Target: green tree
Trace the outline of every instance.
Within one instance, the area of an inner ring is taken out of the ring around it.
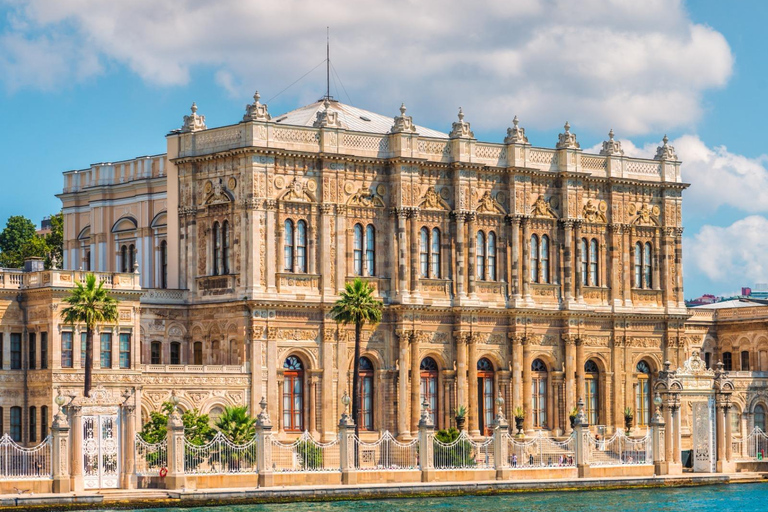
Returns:
[[[11,216],[8,220],[6,226],[0,234],[0,266],[10,268],[19,268],[23,265],[22,247],[31,240],[37,238],[36,229],[34,223],[24,216]]]
[[[353,368],[352,414],[355,424],[355,433],[359,438],[359,418],[360,398],[359,371],[361,335],[363,327],[367,323],[374,326],[381,321],[383,304],[373,297],[374,289],[370,284],[356,277],[353,282],[347,283],[341,297],[335,304],[331,311],[331,315],[336,322],[344,325],[355,324],[355,342]],[[357,452],[354,457],[357,459]]]
[[[60,212],[50,216],[51,226],[51,232],[45,236],[45,241],[48,247],[46,265],[49,269],[53,266],[51,260],[55,258],[61,268],[63,261],[63,243],[64,239],[63,232],[63,214]]]
[[[200,414],[197,408],[183,412],[182,417],[182,422],[184,426],[185,436],[191,444],[202,445],[210,441],[215,436],[215,431],[209,424],[210,420],[208,414]],[[173,403],[168,401],[162,404],[160,410],[151,412],[149,420],[145,423],[140,434],[143,440],[149,443],[157,443],[162,441],[167,437],[168,424],[168,420],[174,408]]]
[[[91,385],[93,362],[93,331],[97,325],[116,322],[118,319],[117,302],[103,286],[103,282],[97,282],[95,274],[87,274],[85,284],[78,281],[69,294],[62,301],[69,305],[61,311],[61,318],[65,323],[73,326],[77,324],[86,324],[86,348],[85,363],[84,396],[89,397]]]
[[[255,427],[256,419],[248,414],[248,408],[245,406],[235,406],[233,407],[227,406],[215,422],[215,427],[230,440],[234,444],[242,445],[247,443],[253,439],[255,435]]]

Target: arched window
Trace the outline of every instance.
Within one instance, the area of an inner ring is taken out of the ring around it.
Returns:
[[[491,230],[488,234],[487,268],[487,273],[488,279],[494,281],[497,279],[496,275],[496,234]]]
[[[532,396],[532,414],[533,426],[536,428],[547,428],[547,397],[548,375],[548,370],[545,364],[542,360],[537,358],[531,363],[532,381],[532,386],[531,390]]]
[[[89,271],[91,270],[91,252],[89,249],[85,254],[84,266],[84,270]]]
[[[303,402],[304,370],[301,360],[295,356],[290,356],[285,359],[283,367],[284,371],[283,396],[283,426],[286,431],[297,431],[299,432],[303,430]]]
[[[164,239],[160,245],[161,274],[160,279],[160,287],[164,289],[168,287],[168,260],[167,243]]]
[[[711,367],[711,353],[709,352],[705,352],[704,355],[705,365],[706,369],[710,369]]]
[[[420,403],[428,402],[428,411],[433,424],[435,424],[438,416],[438,398],[437,385],[438,367],[434,359],[430,357],[425,357],[420,364]]]
[[[135,261],[136,252],[135,247],[132,243],[128,248],[129,254],[129,263],[128,272],[132,272],[134,271]]]
[[[177,365],[181,364],[181,346],[180,342],[170,342],[170,365]]]
[[[222,274],[230,274],[230,263],[229,259],[230,255],[230,234],[229,223],[225,220],[222,225]]]
[[[305,273],[307,272],[307,243],[306,222],[302,220],[297,222],[296,245],[296,272]]]
[[[293,272],[294,249],[293,222],[289,219],[284,222],[284,272]]]
[[[222,270],[221,251],[221,231],[220,226],[218,222],[214,222],[212,230],[213,252],[212,256],[213,268],[213,275],[220,275]]]
[[[353,231],[353,265],[354,275],[359,276],[363,276],[363,227],[359,224],[355,224]]]
[[[370,360],[366,357],[361,357],[359,362],[360,408],[358,421],[362,429],[371,431],[374,430],[374,418],[373,414],[374,406],[374,367]]]
[[[128,249],[126,245],[122,245],[120,251],[121,272],[125,273],[128,272]]]
[[[549,258],[549,237],[546,235],[542,235],[541,240],[540,256],[541,274],[541,282],[546,283],[550,283]]]
[[[441,254],[440,249],[441,243],[440,230],[437,228],[433,228],[431,235],[432,236],[431,241],[431,278],[441,278],[440,261]]]
[[[193,365],[203,365],[203,346],[202,342],[198,341],[193,343]]]
[[[732,371],[732,356],[731,352],[723,352],[722,355],[723,369],[726,371]]]
[[[485,280],[485,236],[482,231],[478,231],[476,239],[476,278],[479,280]]]
[[[422,278],[427,278],[429,274],[429,233],[427,228],[423,227],[420,231],[420,240],[419,244],[420,258],[420,274]]]
[[[636,364],[637,378],[636,403],[636,421],[639,426],[645,426],[649,424],[651,415],[651,371],[649,366],[645,361],[641,361]]]
[[[635,244],[634,255],[634,284],[635,288],[642,288],[642,246],[640,242]]]
[[[41,417],[40,426],[40,439],[43,440],[47,437],[48,433],[48,406],[41,406],[41,410],[40,419]]]
[[[599,370],[596,362],[592,360],[588,360],[584,365],[585,377],[585,394],[586,408],[585,412],[590,425],[595,425],[599,424],[600,417],[599,412]]]
[[[366,228],[366,236],[365,240],[366,248],[366,271],[368,276],[376,276],[375,265],[375,227],[370,223]]]
[[[741,354],[741,371],[749,371],[750,369],[750,363],[749,352],[747,351],[742,351]]]
[[[598,269],[599,253],[598,244],[597,240],[593,238],[590,242],[589,257],[589,284],[592,286],[600,286]]]
[[[645,288],[650,289],[653,287],[652,276],[652,252],[651,245],[648,241],[644,246],[643,266],[644,280],[644,284]]]
[[[162,342],[156,341],[151,342],[150,359],[150,364],[161,364],[161,354],[162,350],[161,343]]]
[[[28,423],[29,431],[29,442],[37,442],[37,410],[35,406],[31,406],[29,409],[29,425]]]
[[[586,238],[582,238],[579,244],[580,273],[581,284],[585,286],[589,285],[588,276],[588,272],[589,264],[587,247],[588,243]]]
[[[766,429],[765,414],[765,408],[759,404],[755,406],[753,415],[754,423],[754,428],[760,428],[764,433]]]
[[[482,358],[477,362],[478,396],[479,409],[478,413],[479,423],[479,428],[483,435],[492,435],[492,428],[494,417],[494,367],[490,360],[486,358]]]
[[[539,240],[538,235],[531,235],[530,262],[531,270],[530,268],[531,275],[530,277],[532,282],[539,282],[539,278],[540,274],[539,269],[540,264],[539,255]]]
[[[15,406],[10,408],[10,435],[13,440],[18,443],[22,443],[22,420],[21,407]]]

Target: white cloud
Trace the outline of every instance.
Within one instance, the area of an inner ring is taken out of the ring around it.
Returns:
[[[12,12],[0,50],[14,64],[4,76],[8,88],[61,86],[81,77],[80,71],[98,72],[93,58],[123,64],[151,83],[162,85],[186,84],[194,67],[211,67],[217,74],[217,82],[231,94],[238,91],[246,101],[257,87],[268,98],[324,58],[325,26],[332,28],[332,59],[356,105],[394,114],[401,100],[407,103],[419,122],[447,126],[459,105],[485,129],[504,129],[516,112],[528,127],[549,128],[567,118],[585,129],[602,131],[608,125],[628,135],[690,125],[701,116],[701,96],[706,90],[725,85],[732,71],[733,57],[723,35],[690,19],[680,0],[616,0],[607,4],[601,0],[543,0],[475,2],[426,0],[361,0],[357,2],[288,0],[249,2],[223,0],[216,2],[135,0],[128,2],[30,0]],[[315,97],[322,89],[320,76],[290,92],[297,98]],[[65,43],[32,53],[11,42],[20,38],[33,48],[55,38]],[[58,73],[52,76],[37,72],[53,59]]]
[[[687,245],[684,250],[687,263],[692,262],[697,269],[713,282],[732,286],[742,284],[748,285],[757,282],[768,282],[768,260],[764,257],[768,250],[768,239],[765,235],[768,231],[768,219],[759,215],[753,215],[737,221],[729,226],[721,227],[704,225],[697,234],[687,240]]]

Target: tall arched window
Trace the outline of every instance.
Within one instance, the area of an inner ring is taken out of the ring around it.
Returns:
[[[157,341],[152,341],[150,347],[150,364],[161,364],[162,356],[161,358],[162,349],[161,342]]]
[[[307,273],[307,228],[306,223],[303,219],[297,222],[296,245],[296,272]]]
[[[22,443],[22,420],[21,407],[15,406],[10,408],[10,435],[13,440],[18,443]]]
[[[353,263],[354,275],[359,276],[363,276],[363,227],[359,224],[355,224],[353,231]]]
[[[134,244],[130,244],[128,248],[128,256],[129,266],[127,271],[130,272],[134,272],[135,260],[136,253]]]
[[[31,406],[29,409],[29,422],[28,426],[29,436],[29,442],[37,442],[37,410],[35,406]]]
[[[749,371],[750,369],[750,363],[749,352],[747,351],[742,351],[741,354],[741,371]]]
[[[420,403],[428,402],[428,412],[434,425],[438,416],[438,399],[437,384],[438,366],[434,359],[430,357],[425,357],[420,364]]]
[[[548,370],[545,364],[542,360],[537,358],[531,363],[532,381],[532,386],[531,390],[532,396],[532,412],[533,426],[536,428],[547,428],[547,398]]]
[[[732,356],[731,352],[724,352],[722,353],[722,357],[723,367],[724,371],[732,371]]]
[[[366,271],[368,276],[376,276],[375,267],[375,227],[370,223],[366,228],[366,236],[365,240],[366,250]]]
[[[476,238],[476,278],[479,280],[485,280],[485,236],[483,231],[478,231]]]
[[[477,362],[478,396],[479,409],[478,413],[479,423],[479,428],[483,435],[492,435],[492,428],[494,417],[494,367],[490,360],[486,358],[482,358]]]
[[[586,286],[589,284],[588,277],[589,260],[588,257],[588,248],[587,250],[588,243],[586,238],[582,238],[579,244],[580,273],[581,284]]]
[[[181,342],[170,342],[170,364],[177,365],[181,364]]]
[[[125,273],[128,272],[128,249],[126,245],[122,245],[120,251],[120,256],[121,272]]]
[[[760,428],[764,432],[766,431],[765,408],[759,404],[755,406],[753,415],[754,423],[754,428]]]
[[[288,356],[284,362],[283,405],[283,426],[286,431],[297,431],[299,432],[303,430],[303,402],[304,370],[301,360],[295,356]]]
[[[284,272],[293,272],[294,252],[294,223],[289,219],[284,222]]]
[[[651,415],[651,371],[649,366],[645,361],[641,361],[636,364],[637,378],[636,403],[636,420],[638,425],[645,426],[649,424]]]
[[[222,225],[222,274],[230,274],[230,263],[229,259],[230,255],[230,234],[229,223],[225,220]]]
[[[220,226],[218,222],[214,222],[212,230],[213,252],[212,256],[213,268],[213,275],[220,275],[222,270],[221,261],[221,230]]]
[[[203,365],[203,346],[202,342],[198,341],[193,343],[193,365]]]
[[[441,242],[440,231],[437,227],[432,229],[431,248],[431,270],[432,278],[441,278],[440,263],[441,254],[440,250]]]
[[[167,243],[164,239],[160,245],[160,257],[161,265],[160,286],[164,289],[168,287],[168,260]]]
[[[589,257],[589,284],[592,286],[599,286],[599,274],[598,270],[599,254],[598,244],[597,240],[593,238],[590,242]]]
[[[596,362],[592,360],[588,360],[584,365],[585,377],[585,400],[586,404],[585,411],[588,421],[590,425],[595,425],[599,424],[600,415],[599,414],[599,370]]]
[[[550,283],[549,258],[549,237],[546,235],[542,235],[541,240],[540,256],[541,276],[541,282],[546,283]]]
[[[642,288],[642,246],[640,242],[637,242],[635,246],[634,253],[634,284],[635,288]]]
[[[424,226],[420,231],[419,251],[420,257],[420,274],[422,278],[427,278],[429,275],[429,230]]]
[[[91,270],[91,252],[89,249],[85,254],[84,266],[84,270],[89,271]]]
[[[497,279],[496,275],[496,234],[491,230],[488,234],[487,268],[487,273],[488,279],[494,281]]]
[[[653,287],[652,276],[652,250],[651,245],[648,241],[644,246],[643,265],[644,280],[644,284],[645,288],[650,289]]]
[[[360,408],[358,421],[362,429],[371,431],[374,430],[374,419],[373,415],[374,405],[374,368],[370,360],[366,357],[361,357],[359,362]]]
[[[540,274],[539,270],[540,266],[539,251],[539,237],[535,234],[531,236],[530,261],[530,269],[531,275],[530,277],[532,282],[539,282],[539,278]]]

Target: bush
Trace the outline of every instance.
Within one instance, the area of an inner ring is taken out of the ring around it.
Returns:
[[[306,470],[313,469],[323,469],[323,455],[322,450],[311,441],[302,441],[304,440],[298,442],[296,449],[301,458],[302,469]]]
[[[441,443],[434,442],[433,446],[434,454],[433,452],[434,464],[443,467],[462,467],[475,466],[476,462],[474,457],[473,448],[469,441],[463,440],[449,448],[445,447],[439,443],[448,444],[455,442],[460,437],[460,432],[453,427],[448,430],[438,430],[435,435],[435,440]]]

